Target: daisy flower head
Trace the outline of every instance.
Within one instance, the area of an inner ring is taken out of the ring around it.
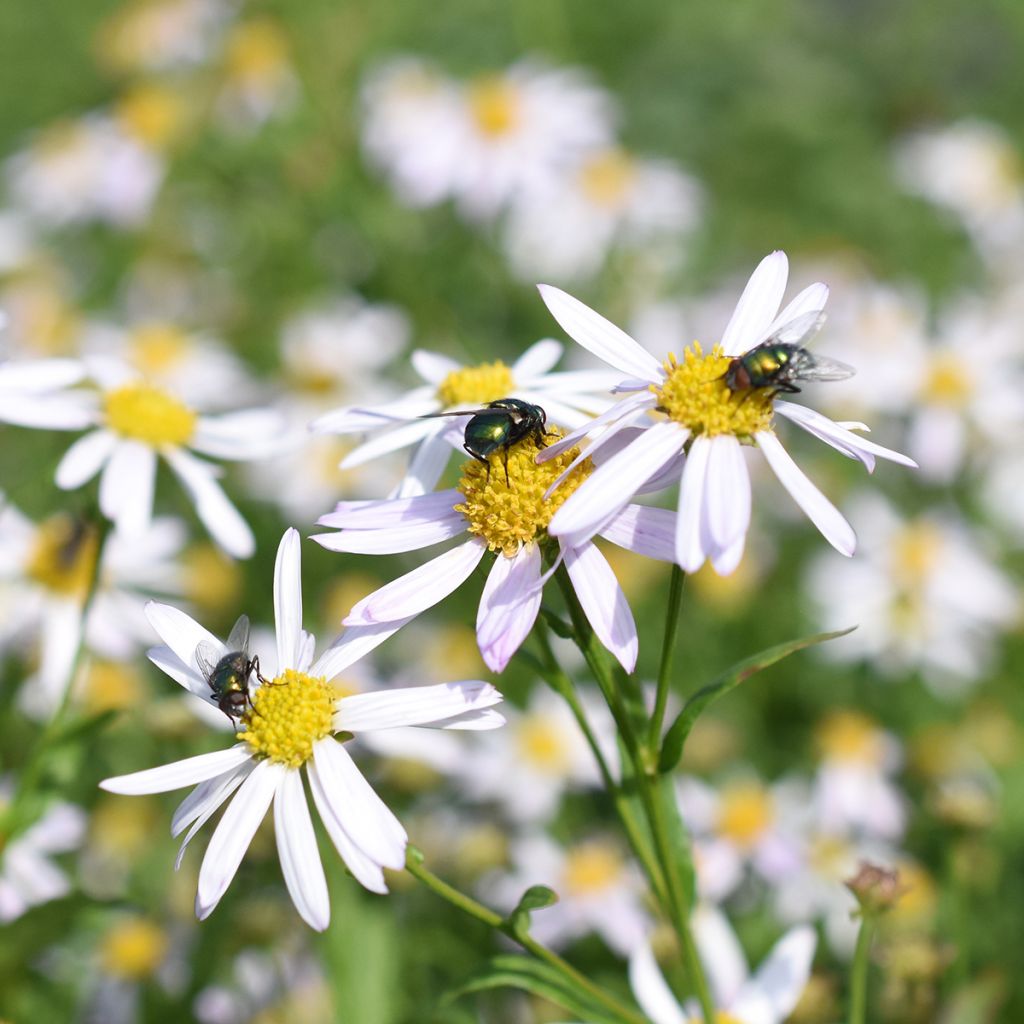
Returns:
[[[450,460],[454,441],[458,448],[465,422],[436,417],[437,413],[477,408],[509,396],[543,407],[549,417],[568,427],[579,427],[610,404],[607,392],[616,384],[617,376],[604,370],[552,371],[564,351],[560,343],[546,338],[535,343],[510,365],[499,359],[467,367],[439,353],[416,349],[411,355],[413,367],[424,382],[391,402],[366,406],[347,406],[318,417],[310,427],[315,431],[342,435],[371,434],[342,460],[341,469],[352,469],[409,446],[416,445],[406,476],[396,491],[397,496],[408,497],[432,491]]]
[[[593,452],[630,426],[645,428],[593,473],[560,508],[549,525],[552,535],[577,543],[592,536],[642,488],[685,452],[675,542],[675,560],[685,571],[694,572],[708,559],[721,576],[733,572],[742,558],[751,513],[750,475],[743,452],[744,445],[758,448],[781,483],[825,537],[841,553],[851,556],[857,543],[851,526],[786,453],[773,428],[778,414],[873,471],[876,456],[913,466],[912,460],[872,442],[804,405],[778,400],[778,382],[789,383],[801,377],[786,374],[773,349],[752,364],[742,358],[769,340],[794,360],[804,358],[801,343],[820,326],[829,289],[822,283],[811,284],[779,312],[788,276],[788,257],[778,250],[763,259],[751,277],[719,341],[707,353],[697,341],[678,358],[670,352],[663,364],[626,334],[573,297],[552,286],[540,285],[542,297],[563,329],[580,344],[628,377],[617,388],[629,394],[595,421],[551,446],[542,458],[551,459],[600,428],[587,453]],[[847,369],[823,362],[814,376],[847,374]],[[753,372],[771,366],[763,387]]]
[[[101,782],[106,791],[129,795],[158,793],[198,784],[177,810],[171,826],[174,836],[188,829],[178,857],[179,865],[189,842],[208,819],[232,796],[207,848],[199,874],[196,911],[201,920],[212,913],[230,883],[259,824],[273,803],[277,845],[287,888],[300,915],[313,929],[326,929],[330,914],[327,886],[303,786],[303,773],[328,835],[353,876],[369,891],[387,892],[383,869],[403,868],[407,833],[362,775],[344,744],[364,732],[409,726],[480,730],[499,727],[504,720],[493,708],[503,698],[489,683],[469,681],[338,697],[331,681],[395,630],[378,629],[348,631],[314,660],[315,638],[302,629],[299,534],[288,529],[278,549],[274,579],[277,656],[262,659],[268,679],[249,683],[247,706],[237,718],[237,742],[229,748]],[[149,620],[165,644],[150,651],[150,660],[193,694],[214,706],[218,702],[201,667],[205,661],[235,653],[182,611],[155,603],[149,606]]]
[[[388,554],[423,549],[460,536],[461,543],[357,602],[343,623],[348,626],[367,626],[403,622],[437,604],[466,581],[486,556],[493,555],[479,606],[476,627],[478,645],[487,666],[500,673],[532,629],[540,608],[546,561],[555,566],[563,562],[581,606],[597,637],[629,672],[635,667],[638,650],[637,631],[630,607],[608,561],[590,538],[579,540],[549,537],[547,528],[558,508],[594,471],[594,463],[576,448],[564,449],[557,458],[537,464],[546,437],[561,437],[559,429],[549,427],[544,438],[538,431],[482,459],[467,459],[457,488],[381,501],[343,501],[318,523],[338,530],[312,538],[328,549],[341,552]],[[601,535],[621,547],[662,560],[672,560],[673,512],[630,504],[615,511],[600,528]]]
[[[70,446],[56,469],[56,483],[61,489],[73,491],[100,473],[99,504],[102,514],[113,522],[118,531],[132,536],[143,533],[152,519],[158,457],[164,459],[190,495],[199,518],[218,544],[233,557],[248,558],[254,551],[254,537],[248,525],[228,499],[217,479],[222,470],[192,452],[220,459],[244,461],[267,457],[293,441],[283,433],[281,417],[271,410],[257,409],[205,416],[170,391],[157,386],[121,361],[97,358],[89,361],[89,370],[99,389],[69,389],[51,394],[30,427],[89,431]]]

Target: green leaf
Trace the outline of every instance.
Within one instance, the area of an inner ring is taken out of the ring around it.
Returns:
[[[681,758],[685,742],[697,719],[709,705],[755,674],[798,651],[849,634],[855,627],[844,630],[817,634],[776,645],[737,663],[711,683],[700,690],[689,699],[667,732],[662,744],[658,767],[660,772],[665,773],[673,770]]]
[[[653,798],[661,804],[661,817],[668,840],[671,861],[666,867],[674,872],[683,889],[686,899],[686,906],[692,907],[696,899],[696,875],[689,836],[680,816],[674,783],[671,777],[664,774],[657,778],[654,788]]]
[[[574,639],[574,633],[572,627],[554,611],[548,607],[542,605],[541,610],[541,614],[549,627],[556,635],[563,639]]]
[[[522,956],[504,955],[493,958],[484,972],[447,995],[449,1001],[470,993],[505,987],[520,989],[548,1000],[586,1024],[632,1024],[629,1018],[615,1013],[594,1000],[590,994],[550,966]]]
[[[999,1013],[1007,996],[1007,986],[1005,978],[998,974],[992,973],[971,981],[964,987],[958,990],[938,1017],[939,1024],[993,1024],[1000,1019]]]
[[[530,912],[550,906],[557,902],[559,897],[552,889],[543,885],[535,885],[527,889],[523,894],[514,910],[506,918],[507,925],[516,937],[523,938],[528,934],[530,923]]]

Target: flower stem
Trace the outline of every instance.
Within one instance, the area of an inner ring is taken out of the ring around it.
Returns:
[[[876,926],[874,916],[870,914],[863,914],[859,931],[851,970],[849,1024],[866,1024],[867,987],[870,949]]]
[[[673,563],[670,582],[669,598],[666,611],[665,628],[657,682],[655,703],[651,718],[648,739],[648,753],[653,763],[657,761],[668,696],[674,651],[678,632],[679,616],[685,574],[678,564]]]
[[[467,914],[506,935],[528,952],[560,973],[574,986],[585,991],[590,997],[630,1024],[646,1024],[646,1018],[622,1003],[584,975],[556,953],[544,946],[522,930],[513,928],[509,921],[493,910],[442,880],[423,865],[419,852],[411,848],[407,852],[406,867],[409,872],[435,894]]]

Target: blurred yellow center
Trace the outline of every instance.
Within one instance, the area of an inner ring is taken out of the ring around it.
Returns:
[[[730,434],[745,439],[771,428],[773,409],[770,389],[748,389],[732,392],[723,379],[731,361],[717,344],[707,356],[698,341],[683,352],[683,362],[678,362],[674,354],[670,353],[664,365],[667,377],[662,385],[652,384],[649,389],[659,398],[659,410],[697,435],[712,436]]]
[[[859,763],[870,766],[879,766],[885,758],[884,737],[876,726],[868,717],[853,711],[837,711],[826,717],[818,727],[816,740],[819,751],[824,759]]]
[[[919,590],[936,567],[943,549],[943,540],[941,532],[934,525],[921,521],[908,524],[893,540],[891,551],[893,577],[902,587]]]
[[[718,820],[718,828],[720,833],[742,847],[751,847],[755,845],[775,818],[770,794],[761,786],[756,783],[741,783],[728,787],[722,794]]]
[[[506,397],[514,390],[514,382],[510,368],[503,362],[499,360],[492,363],[484,363],[474,367],[468,367],[450,372],[438,386],[437,397],[444,407],[473,404],[480,405]]]
[[[903,887],[892,910],[892,916],[901,922],[916,921],[929,916],[934,912],[938,899],[938,891],[934,879],[920,864],[904,860],[898,865],[900,882]]]
[[[955,408],[962,408],[972,395],[971,376],[969,368],[960,358],[951,353],[940,353],[932,358],[927,374],[924,387],[924,399],[930,402]]]
[[[520,120],[521,112],[521,101],[518,91],[511,82],[499,76],[487,76],[479,79],[470,86],[468,96],[469,107],[474,122],[479,132],[484,136],[495,139],[509,134],[515,130]]]
[[[252,695],[253,708],[244,715],[238,738],[248,742],[256,758],[265,758],[297,769],[311,757],[313,744],[331,734],[337,694],[323,677],[314,677],[288,668],[268,684],[260,686]]]
[[[623,204],[634,181],[636,172],[634,161],[623,151],[611,148],[584,162],[579,174],[579,182],[585,196],[597,206],[615,209]]]
[[[740,1019],[729,1013],[720,1010],[715,1012],[715,1019],[714,1024],[745,1024]],[[687,1018],[686,1024],[703,1024],[703,1018],[695,1017]]]
[[[117,103],[116,112],[117,120],[124,131],[146,145],[159,149],[171,143],[178,135],[183,122],[184,112],[181,96],[169,89],[152,84],[141,84],[126,93]]]
[[[139,326],[133,333],[129,342],[129,359],[139,371],[148,376],[157,376],[180,366],[192,352],[192,346],[187,335],[179,328],[168,323],[154,322]]]
[[[193,437],[197,415],[179,400],[159,389],[144,384],[131,384],[109,392],[103,397],[107,424],[111,429],[125,437],[143,442],[155,447],[165,445],[184,445]]]
[[[608,888],[622,875],[622,864],[619,854],[613,847],[601,842],[592,842],[578,846],[568,852],[563,869],[563,885],[568,894],[579,896],[592,895]]]
[[[545,531],[556,511],[590,474],[594,468],[591,459],[586,459],[569,474],[548,500],[543,499],[545,492],[580,452],[575,448],[539,465],[534,461],[540,449],[534,440],[527,438],[507,450],[508,483],[505,472],[505,453],[500,450],[491,454],[488,466],[473,458],[464,464],[458,488],[466,501],[453,507],[467,518],[470,533],[482,538],[491,550],[512,558],[522,545],[530,543]],[[553,429],[549,432],[561,436],[561,431]]]
[[[220,611],[237,603],[241,593],[243,582],[239,563],[231,559],[212,544],[202,542],[189,547],[181,560],[184,574],[184,592],[190,601],[201,608]]]
[[[288,49],[287,41],[279,25],[269,18],[257,18],[238,25],[229,38],[226,49],[226,64],[229,77],[243,81],[258,81],[273,78],[286,66]]]
[[[851,846],[839,836],[823,834],[813,839],[809,847],[809,861],[813,870],[822,877],[838,881],[849,875],[853,870]]]
[[[94,661],[90,667],[86,676],[86,690],[85,701],[90,710],[96,712],[108,710],[125,709],[139,705],[144,686],[142,678],[132,665],[108,661]]]
[[[164,931],[152,922],[142,918],[128,918],[118,924],[107,933],[101,945],[101,957],[103,968],[108,974],[129,980],[140,980],[151,976],[161,964],[167,952],[168,939]]]
[[[65,515],[57,515],[47,520],[37,528],[26,568],[26,575],[52,592],[61,596],[85,600],[95,571],[100,539],[95,528],[84,522]]]
[[[516,730],[516,743],[521,755],[529,764],[543,772],[555,776],[562,775],[569,769],[569,753],[563,732],[545,718],[538,715],[526,717]]]

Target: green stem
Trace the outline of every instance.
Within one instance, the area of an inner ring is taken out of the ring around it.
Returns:
[[[660,745],[661,732],[663,727],[669,689],[673,657],[678,631],[681,603],[685,574],[678,564],[673,563],[660,664],[658,673],[655,703],[651,718],[648,740],[649,757],[656,763]]]
[[[876,926],[876,923],[872,916],[864,915],[861,920],[851,971],[849,1018],[849,1024],[866,1024],[867,989],[870,949]]]
[[[416,878],[439,897],[490,927],[503,933],[532,955],[560,973],[575,986],[582,989],[603,1006],[632,1024],[647,1024],[646,1017],[629,1008],[589,979],[561,957],[522,931],[514,929],[509,922],[498,913],[447,883],[427,869],[420,861],[418,851],[407,851],[406,868]]]

